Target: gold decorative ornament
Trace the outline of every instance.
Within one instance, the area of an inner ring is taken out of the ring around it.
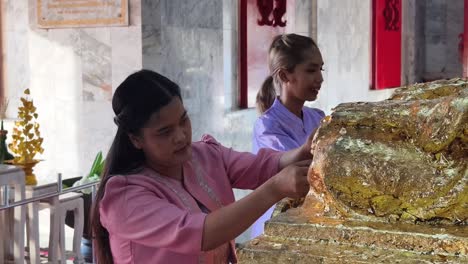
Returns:
[[[18,117],[19,121],[16,121],[13,130],[13,134],[12,136],[13,140],[9,147],[15,155],[13,162],[16,165],[22,166],[25,171],[26,177],[26,185],[34,185],[38,183],[33,172],[33,166],[40,162],[35,157],[37,153],[43,153],[44,149],[42,147],[43,139],[40,134],[39,127],[41,126],[37,122],[38,114],[36,113],[36,109],[30,96],[30,90],[26,89],[24,92],[25,96],[20,98],[21,104],[18,108]]]

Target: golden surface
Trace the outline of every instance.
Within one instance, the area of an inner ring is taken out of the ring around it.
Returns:
[[[398,89],[391,100],[373,103],[351,103],[339,105],[328,120],[323,122],[315,139],[314,160],[309,172],[309,178],[312,184],[312,190],[305,202],[305,208],[315,207],[324,199],[322,207],[328,209],[328,216],[359,219],[382,218],[387,221],[425,222],[432,224],[445,224],[466,225],[468,217],[468,90],[466,80],[454,79],[449,81],[440,81],[416,85]]]
[[[374,103],[352,103],[342,104],[335,108],[332,115],[325,118],[314,139],[313,148],[314,159],[309,170],[310,191],[301,207],[289,209],[294,206],[288,201],[281,203],[276,216],[266,223],[264,235],[245,244],[238,250],[240,263],[468,263],[468,107],[468,84],[466,80],[452,79],[403,87],[397,90],[391,99]]]

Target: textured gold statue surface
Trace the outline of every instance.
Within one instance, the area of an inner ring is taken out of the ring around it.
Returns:
[[[391,99],[372,103],[350,103],[338,105],[330,116],[326,117],[315,136],[312,150],[314,157],[308,175],[311,189],[301,207],[293,208],[287,202],[275,210],[278,214],[266,222],[264,234],[248,242],[238,250],[240,263],[254,264],[263,263],[468,263],[468,109],[468,81],[460,79],[453,79],[413,85],[397,89]]]
[[[311,193],[305,203],[305,208],[315,208],[311,214],[321,214],[320,210],[325,210],[324,215],[373,220],[438,223],[449,224],[466,224],[468,216],[468,86],[467,80],[454,79],[420,84],[398,89],[389,100],[372,103],[352,103],[339,105],[330,117],[326,118],[318,131],[314,141],[314,159],[309,172],[310,182],[314,182]],[[323,200],[321,207],[316,204]]]

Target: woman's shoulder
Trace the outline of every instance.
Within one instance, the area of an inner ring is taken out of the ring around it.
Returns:
[[[223,145],[211,135],[207,134],[204,134],[199,141],[192,142],[192,161],[196,160],[197,162],[202,163],[211,163],[220,160],[226,152],[230,150],[230,148]]]
[[[120,186],[124,187],[125,186],[130,186],[153,187],[155,182],[154,179],[157,178],[165,177],[160,175],[150,168],[146,166],[142,166],[129,172],[124,174],[120,174],[112,175],[108,181],[106,185]]]
[[[280,128],[281,126],[280,121],[279,123],[280,119],[272,113],[265,112],[265,113],[258,117],[255,122],[254,127],[254,133],[262,133],[267,131],[276,130]]]
[[[153,170],[147,167],[143,167],[141,171],[137,173],[121,175],[114,175],[109,179],[105,185],[105,191],[107,199],[103,199],[103,203],[113,203],[114,200],[121,199],[126,200],[126,197],[132,197],[139,194],[150,192],[160,198],[165,199],[168,186],[175,180],[157,173]]]
[[[106,189],[110,188],[114,189],[125,188],[126,191],[128,186],[140,186],[142,187],[152,185],[152,181],[150,179],[146,174],[148,174],[148,173],[144,171],[146,170],[142,168],[140,171],[136,172],[132,172],[128,174],[122,175],[112,175],[112,176],[108,181],[106,185]]]
[[[209,134],[203,134],[200,139],[200,140],[192,142],[192,149],[198,152],[204,152],[208,151],[219,150],[223,145],[211,135]]]
[[[192,142],[192,147],[199,148],[212,147],[216,147],[221,146],[221,142],[220,144],[212,135],[208,134],[203,134],[200,139],[200,140]]]

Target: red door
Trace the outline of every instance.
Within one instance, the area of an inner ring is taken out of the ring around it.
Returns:
[[[372,4],[373,22],[372,73],[372,81],[371,85],[373,89],[383,89],[401,86],[401,32],[402,24],[401,26],[402,7],[401,0],[373,0]]]

